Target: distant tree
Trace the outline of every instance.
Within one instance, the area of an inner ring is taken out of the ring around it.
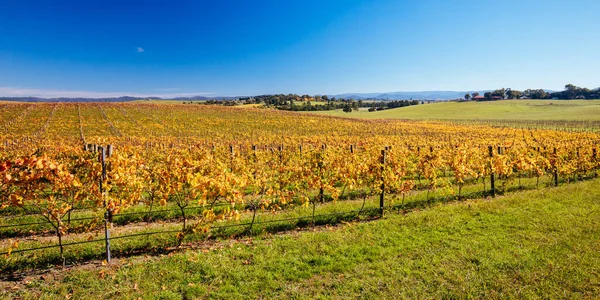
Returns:
[[[545,99],[548,97],[548,93],[542,89],[528,89],[523,92],[523,95],[528,97],[532,99]],[[557,96],[560,98],[563,96]]]
[[[578,87],[572,84],[567,84],[566,86],[565,84],[565,89],[564,94],[567,99],[583,98],[587,98],[591,92],[588,88],[584,88]]]
[[[472,96],[468,93],[466,94],[465,94],[464,98],[465,100],[469,100],[471,97]]]
[[[327,95],[323,95],[322,98],[323,101],[329,101],[329,99]]]
[[[492,96],[492,92],[485,92],[484,95],[485,99],[490,100],[491,100],[493,95]]]
[[[507,97],[507,99],[518,99],[522,97],[523,96],[523,92],[516,90],[508,89],[506,93]]]
[[[491,93],[493,94],[490,95],[497,97],[501,97],[499,98],[504,99],[506,98],[506,94],[507,90],[504,88],[500,88],[502,89],[498,89]]]
[[[519,99],[523,96],[523,92],[518,90],[513,90],[512,93],[512,97],[513,95],[514,99]]]
[[[565,95],[567,99],[573,99],[576,97],[577,93],[577,91],[579,88],[572,84],[569,84],[565,85]]]
[[[472,97],[474,98],[480,95],[478,92],[474,92],[473,94],[472,92]]]
[[[347,113],[349,113],[353,111],[352,106],[350,105],[346,105],[343,107],[343,111]]]

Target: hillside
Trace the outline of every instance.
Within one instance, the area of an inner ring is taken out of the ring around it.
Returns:
[[[508,120],[556,120],[579,121],[585,120],[600,121],[600,100],[506,100],[504,101],[482,102],[444,102],[420,105],[374,112],[369,112],[364,109],[358,112],[346,113],[340,110],[332,111],[314,112],[316,113],[337,116],[376,119],[436,119],[459,120],[487,120],[491,119]]]

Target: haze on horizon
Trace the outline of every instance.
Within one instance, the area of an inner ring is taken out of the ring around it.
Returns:
[[[517,89],[538,88],[561,90],[568,83],[590,88],[600,87],[598,50],[600,45],[599,1],[587,0],[562,1],[554,0],[458,1],[330,0],[276,1],[232,1],[175,1],[147,3],[143,1],[10,1],[3,3],[0,16],[4,26],[0,26],[0,96],[77,97],[160,96],[232,96],[280,93],[329,94],[407,91],[465,91],[493,89],[503,87]]]

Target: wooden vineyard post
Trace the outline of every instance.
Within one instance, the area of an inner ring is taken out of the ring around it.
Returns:
[[[385,150],[381,150],[381,175],[382,181],[381,185],[380,204],[380,214],[382,218],[384,215],[384,197],[385,193],[384,191],[385,189],[384,172],[386,160],[386,152]]]
[[[555,162],[553,178],[554,176],[554,184],[557,188],[559,184],[558,181],[558,158],[557,151],[556,147],[554,147],[553,151]]]
[[[256,150],[257,152],[257,147],[256,145],[252,145],[252,160],[254,165],[256,166],[257,160],[258,162],[257,157]],[[253,173],[253,179],[256,180],[256,170],[254,170]]]
[[[278,150],[279,160],[281,164],[283,161],[283,146],[278,146]]]
[[[593,148],[592,151],[592,158],[594,163],[596,163],[597,153],[597,152],[596,148]],[[597,177],[597,168],[594,168],[594,177]]]
[[[106,261],[109,263],[111,260],[110,245],[109,218],[110,220],[111,216],[109,209],[107,209],[107,205],[105,197],[104,198],[103,182],[106,178],[106,151],[103,146],[96,149],[99,151],[99,159],[101,163],[102,171],[99,186],[100,193],[103,200],[103,204],[105,208],[104,219],[105,244],[106,254]]]
[[[107,145],[106,156],[107,157],[111,157],[113,154],[114,149],[113,145],[109,145],[111,144]]]
[[[352,143],[350,146],[350,153],[353,154],[354,152],[354,146]]]
[[[495,179],[493,167],[493,162],[491,159],[490,168],[490,175],[491,193],[492,197],[495,197]],[[494,147],[490,146],[488,147],[490,159],[491,158],[493,158],[493,148]]]

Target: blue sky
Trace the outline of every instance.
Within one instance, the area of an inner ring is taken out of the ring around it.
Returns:
[[[425,0],[419,1],[377,0],[161,1],[28,1],[3,0],[0,9],[0,96],[83,96],[96,97],[125,95],[251,95],[271,93],[332,94],[354,92],[381,92],[435,90],[477,90],[510,87],[515,89],[540,88],[560,90],[568,83],[591,88],[600,87],[600,0],[502,0]]]

